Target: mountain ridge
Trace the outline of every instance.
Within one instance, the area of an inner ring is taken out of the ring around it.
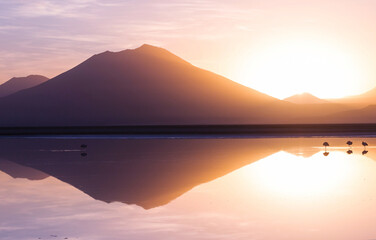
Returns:
[[[4,97],[20,91],[23,90],[36,86],[45,82],[49,80],[50,79],[46,77],[41,75],[29,75],[25,77],[14,77],[0,85],[0,97]]]

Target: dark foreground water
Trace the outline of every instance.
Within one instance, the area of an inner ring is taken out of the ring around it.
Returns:
[[[68,139],[0,139],[0,239],[151,239],[272,239],[300,240],[305,239],[376,239],[376,148],[376,139],[349,138],[339,138],[195,139]],[[349,139],[355,142],[350,152],[346,143]],[[328,141],[330,145],[324,155],[323,141]],[[366,149],[360,144],[366,140],[369,145]],[[83,143],[88,148],[80,148]]]

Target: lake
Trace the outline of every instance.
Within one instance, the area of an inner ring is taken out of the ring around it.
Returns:
[[[300,240],[305,239],[376,239],[376,138],[345,137],[309,138],[200,138],[113,138],[109,137],[93,138],[82,137],[76,138],[0,138],[0,239],[116,239],[154,239],[272,239]],[[349,139],[355,143],[350,147],[345,144]],[[326,149],[322,145],[325,140],[331,145]],[[360,144],[363,140],[370,144],[366,148]]]

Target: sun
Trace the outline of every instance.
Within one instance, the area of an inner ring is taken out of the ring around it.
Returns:
[[[296,94],[307,92],[321,98],[338,98],[364,91],[364,83],[367,81],[364,70],[359,61],[351,51],[346,51],[339,46],[314,40],[301,40],[279,42],[265,46],[257,51],[250,53],[249,56],[245,56],[239,69],[237,77],[237,81],[245,85],[280,99]]]

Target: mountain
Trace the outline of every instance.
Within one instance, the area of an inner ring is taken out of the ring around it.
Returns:
[[[311,94],[307,93],[303,93],[301,94],[297,94],[284,99],[285,101],[297,104],[316,104],[329,103],[328,101],[321,99]]]
[[[316,118],[316,121],[322,121],[330,123],[376,123],[376,88],[374,88],[362,94],[347,97],[340,99],[330,99],[330,101],[340,104],[345,104],[354,108],[348,110],[330,114]]]
[[[19,91],[33,87],[38,85],[49,80],[48,78],[40,75],[30,75],[26,77],[15,77],[11,79],[0,85],[0,97],[4,97]]]
[[[376,100],[376,88],[374,88],[362,94],[357,95],[349,97],[349,98],[354,99],[371,99]]]
[[[369,106],[359,109],[344,111],[339,112],[331,114],[324,116],[316,117],[315,116],[314,121],[330,123],[340,123],[338,124],[345,123],[347,124],[352,123],[376,123],[376,105],[369,105]]]
[[[278,100],[234,82],[218,75],[194,66],[164,49],[148,45],[144,45],[137,49],[118,52],[105,52],[94,56],[72,69],[38,86],[16,93],[4,98],[0,102],[0,110],[2,114],[0,125],[5,126],[36,126],[97,125],[170,124],[187,124],[226,123],[231,120],[237,123],[248,121],[262,121],[261,111],[256,115],[251,110],[255,108],[260,108],[264,105]]]
[[[339,99],[329,99],[329,101],[338,103],[343,104],[351,104],[357,107],[358,108],[365,107],[369,105],[376,104],[376,88],[374,88],[364,93],[358,95],[350,96]]]
[[[136,49],[131,49],[118,52],[106,52],[95,55],[72,69],[42,84],[10,95],[0,100],[0,126],[104,126],[135,125],[236,124],[254,124],[310,122],[310,117],[330,114],[350,109],[346,106],[335,104],[323,104],[319,106],[312,106],[299,105],[279,100],[234,82],[228,79],[208,71],[198,68],[164,49],[148,45],[144,45]]]

